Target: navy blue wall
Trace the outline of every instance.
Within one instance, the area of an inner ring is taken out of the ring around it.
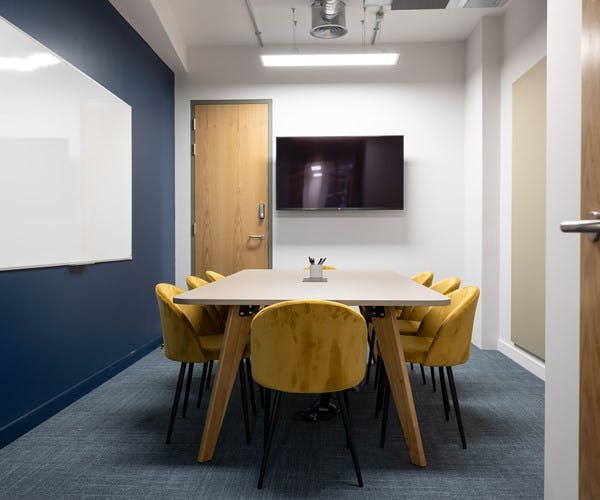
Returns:
[[[174,282],[174,92],[173,73],[157,56],[106,0],[0,0],[0,15],[76,66],[133,107],[133,260],[88,266],[78,271],[63,267],[0,272],[0,447],[94,387],[158,344],[161,334],[153,285],[160,281]]]

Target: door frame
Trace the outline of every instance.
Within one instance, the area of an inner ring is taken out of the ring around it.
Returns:
[[[268,197],[267,201],[269,222],[268,227],[268,268],[272,269],[273,237],[273,193],[272,189],[273,173],[273,139],[272,116],[272,99],[222,99],[220,100],[190,100],[190,155],[191,203],[190,207],[191,219],[190,235],[191,245],[191,273],[195,275],[195,238],[194,232],[195,210],[195,166],[194,145],[195,133],[193,120],[195,115],[195,105],[228,104],[268,104],[268,153],[267,166],[268,170],[267,181]]]

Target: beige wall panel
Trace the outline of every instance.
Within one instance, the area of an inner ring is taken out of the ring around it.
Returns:
[[[527,72],[513,84],[512,116],[513,122],[512,193],[512,245],[511,338],[515,344],[542,359],[545,357],[545,249],[546,233],[545,229],[546,145],[546,59],[544,58]]]

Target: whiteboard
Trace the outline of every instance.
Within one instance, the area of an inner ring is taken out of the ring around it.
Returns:
[[[0,270],[132,259],[132,108],[89,77],[4,19],[0,16]]]

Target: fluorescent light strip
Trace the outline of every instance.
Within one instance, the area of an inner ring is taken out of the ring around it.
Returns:
[[[264,67],[297,67],[320,66],[375,66],[384,65],[389,66],[394,65],[398,62],[399,53],[394,53],[382,52],[378,53],[312,54],[300,54],[260,55]]]

